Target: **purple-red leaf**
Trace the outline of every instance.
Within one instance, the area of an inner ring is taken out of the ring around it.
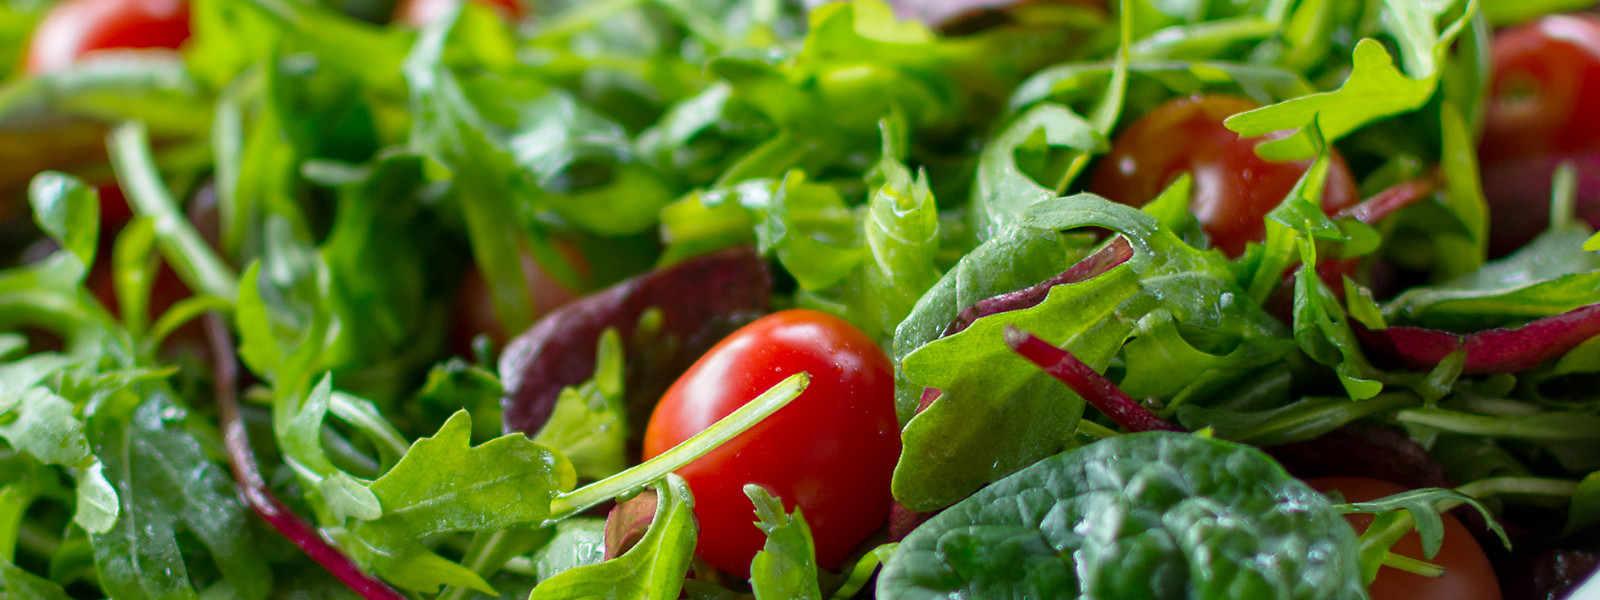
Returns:
[[[296,515],[272,494],[254,457],[243,421],[239,417],[237,396],[238,376],[237,358],[223,318],[212,312],[205,320],[209,345],[215,357],[214,390],[226,452],[242,497],[256,513],[295,546],[326,569],[336,578],[366,600],[406,600],[404,596],[382,581],[364,572],[347,556],[320,535],[318,531]]]
[[[1160,418],[1123,392],[1112,382],[1079,360],[1068,351],[1048,343],[1030,333],[1008,326],[1005,333],[1005,341],[1013,350],[1068,386],[1088,403],[1103,412],[1119,425],[1131,432],[1156,431],[1184,432],[1184,430]]]
[[[1578,308],[1564,313],[1536,320],[1520,327],[1491,329],[1465,335],[1418,327],[1392,327],[1379,331],[1368,330],[1355,322],[1356,331],[1368,353],[1375,359],[1414,370],[1425,371],[1431,369],[1456,350],[1466,350],[1466,361],[1462,374],[1479,375],[1520,372],[1562,355],[1582,343],[1600,334],[1600,303]]]
[[[598,338],[607,327],[615,328],[626,341],[634,342],[641,316],[654,307],[660,309],[660,326],[649,357],[627,352],[628,397],[655,397],[669,383],[696,358],[744,319],[766,312],[773,284],[766,263],[751,247],[737,247],[702,256],[627,280],[551,312],[509,343],[498,365],[507,392],[502,400],[505,432],[536,434],[549,418],[561,389],[583,383],[594,374]]]

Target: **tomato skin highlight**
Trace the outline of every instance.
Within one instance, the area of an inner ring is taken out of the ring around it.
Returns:
[[[1492,566],[1484,552],[1470,532],[1454,515],[1447,512],[1442,514],[1445,532],[1442,548],[1432,559],[1425,558],[1418,533],[1412,530],[1391,549],[1395,553],[1441,566],[1446,570],[1441,577],[1433,578],[1385,566],[1380,568],[1376,578],[1368,587],[1372,600],[1501,600],[1501,590]],[[1306,480],[1312,487],[1323,492],[1340,491],[1348,502],[1363,502],[1406,491],[1404,486],[1376,479],[1338,476]],[[1344,516],[1359,534],[1367,529],[1375,518],[1369,514],[1350,514]]]
[[[653,413],[644,436],[644,458],[654,457],[701,431],[793,373],[804,371],[812,375],[810,386],[787,407],[679,471],[695,495],[695,512],[702,526],[696,553],[712,566],[736,576],[749,577],[750,562],[765,542],[751,502],[741,489],[747,483],[757,483],[783,499],[786,509],[800,508],[813,533],[819,567],[832,570],[865,539],[885,524],[891,503],[890,479],[901,449],[890,360],[873,340],[840,318],[815,311],[799,309],[770,314],[738,330],[709,351],[667,391]]]
[[[1576,13],[1547,16],[1497,33],[1491,45],[1492,77],[1478,152],[1490,214],[1490,256],[1504,255],[1520,247],[1547,228],[1552,175],[1561,161],[1572,160],[1580,170],[1577,216],[1600,228],[1600,123],[1600,14]]]
[[[190,7],[186,0],[68,0],[53,7],[38,25],[31,39],[25,65],[26,73],[37,74],[64,69],[89,54],[102,50],[125,48],[179,48],[190,36]]]
[[[416,28],[421,28],[443,16],[457,0],[402,0],[395,11],[392,21]],[[508,22],[515,22],[524,16],[525,12],[519,0],[470,0],[489,6]]]
[[[1195,183],[1190,207],[1214,246],[1233,258],[1242,255],[1248,242],[1265,239],[1264,215],[1281,203],[1313,161],[1273,162],[1258,157],[1254,151],[1260,140],[1242,138],[1221,124],[1227,117],[1259,107],[1247,98],[1219,95],[1204,95],[1175,99],[1152,110],[1131,124],[1113,142],[1110,153],[1099,160],[1087,189],[1114,201],[1139,207],[1155,198],[1183,172],[1189,172]],[[1322,208],[1329,216],[1360,201],[1354,180],[1341,155],[1335,149],[1323,190]]]

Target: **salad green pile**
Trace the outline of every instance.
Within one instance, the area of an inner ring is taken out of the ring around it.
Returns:
[[[1521,250],[1489,260],[1490,218],[1477,166],[1493,28],[1589,4],[1570,0],[1155,0],[998,4],[990,9],[909,1],[662,0],[540,1],[518,20],[471,1],[420,29],[380,23],[393,7],[384,0],[192,0],[192,39],[179,51],[113,51],[56,72],[22,73],[22,55],[50,0],[17,0],[0,7],[0,570],[0,598],[384,598],[1077,597],[1359,597],[1380,563],[1428,572],[1387,552],[1413,527],[1437,549],[1441,511],[1465,502],[1485,511],[1490,555],[1593,547],[1600,502],[1600,241],[1573,209],[1579,190],[1570,169],[1557,173],[1548,229]],[[665,343],[656,309],[584,341],[594,359],[532,428],[511,421],[517,379],[502,356],[507,338],[534,325],[556,288],[580,295],[740,245],[752,246],[773,271],[760,305],[810,308],[844,317],[892,356],[903,451],[889,484],[899,511],[934,515],[896,545],[877,532],[834,574],[817,566],[808,522],[758,485],[746,488],[767,542],[746,579],[717,574],[695,560],[694,494],[673,471],[792,401],[807,379],[793,378],[679,448],[640,464],[637,443],[652,400],[676,374],[638,370]],[[1121,128],[1169,99],[1201,93],[1243,95],[1264,106],[1226,120],[1242,136],[1274,135],[1257,153],[1313,165],[1267,216],[1265,237],[1234,258],[1212,248],[1189,206],[1188,177],[1137,209],[1084,192],[1089,170]],[[1356,422],[1402,431],[1454,485],[1362,505],[1328,499],[1288,473],[1268,453],[1324,440]],[[1069,351],[1160,418],[1196,433],[1128,433],[1007,345],[1006,329],[1020,328]],[[1337,147],[1366,197],[1426,179],[1420,199],[1370,220],[1318,208]],[[111,221],[101,197],[120,187],[134,215]],[[1358,258],[1350,277],[1319,279],[1315,264]],[[1340,512],[1382,513],[1366,535],[1345,526]],[[1506,551],[1497,521],[1526,534]],[[610,524],[594,507],[631,498],[618,512]],[[471,311],[492,313],[493,328],[472,326]]]

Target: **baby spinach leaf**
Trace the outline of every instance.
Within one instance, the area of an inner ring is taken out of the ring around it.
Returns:
[[[651,486],[657,491],[659,500],[654,518],[646,534],[635,546],[620,557],[593,565],[580,566],[564,571],[545,581],[533,590],[528,600],[556,600],[590,598],[617,600],[629,599],[670,600],[678,598],[692,557],[699,529],[693,513],[693,499],[687,484],[677,475],[668,475],[665,480]]]
[[[781,500],[772,495],[759,485],[747,484],[743,489],[754,504],[759,521],[755,524],[767,537],[764,548],[754,557],[751,568],[751,584],[757,600],[802,599],[820,600],[821,596],[813,542],[809,528],[799,508],[792,513],[786,513]]]
[[[886,565],[877,585],[878,597],[890,599],[959,597],[1202,598],[1272,597],[1305,599],[1362,597],[1363,589],[1354,534],[1322,495],[1285,473],[1279,465],[1254,448],[1185,434],[1142,433],[1118,436],[1047,458],[981,491],[925,523],[904,540]]]
[[[468,587],[493,595],[492,588],[475,573],[433,552],[422,543],[429,536],[449,532],[498,530],[516,525],[541,522],[550,512],[550,500],[574,487],[576,480],[571,464],[559,454],[518,434],[506,435],[476,447],[470,447],[471,417],[464,411],[456,414],[432,437],[419,439],[395,467],[369,486],[383,508],[382,517],[358,522],[350,528],[344,546],[356,558],[396,585],[415,590],[432,592],[442,585]]]

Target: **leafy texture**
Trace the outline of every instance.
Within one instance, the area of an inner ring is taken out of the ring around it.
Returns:
[[[798,507],[792,514],[784,512],[782,501],[755,484],[747,484],[744,489],[755,505],[759,521],[755,524],[768,536],[763,549],[755,555],[751,568],[751,585],[757,600],[804,599],[820,600],[821,594],[817,579],[818,570],[815,561],[815,550],[809,528]]]
[[[620,471],[626,466],[625,449],[628,432],[626,409],[622,395],[623,360],[620,337],[614,329],[607,329],[600,338],[594,378],[579,386],[563,389],[550,417],[534,440],[558,450],[569,459],[580,477],[600,479]]]
[[[236,495],[230,478],[207,459],[200,444],[185,428],[186,411],[172,402],[166,394],[156,392],[138,404],[124,422],[102,413],[90,421],[90,438],[95,454],[104,462],[104,474],[116,490],[121,506],[116,523],[108,532],[92,535],[96,569],[106,593],[117,598],[140,599],[197,598],[191,579],[191,567],[179,542],[180,531],[197,536],[230,584],[242,598],[264,599],[273,581],[256,539],[255,527]]]
[[[981,486],[1067,447],[1083,407],[1082,400],[1007,347],[1002,333],[1009,324],[1033,332],[1050,344],[1065,348],[1096,372],[1103,371],[1146,315],[1158,312],[1196,329],[1235,339],[1263,337],[1275,327],[1252,303],[1233,301],[1241,295],[1220,253],[1200,251],[1180,241],[1147,214],[1086,194],[1036,206],[1024,221],[1031,227],[1066,230],[1095,224],[1122,233],[1134,250],[1132,259],[1085,281],[1052,287],[1043,302],[1032,307],[980,318],[962,332],[928,343],[904,359],[905,374],[911,382],[940,390],[941,396],[904,427],[904,450],[892,484],[897,501],[914,511],[926,511],[953,504]],[[993,444],[996,439],[1011,440],[1005,444]]]
[[[598,340],[605,329],[614,328],[628,341],[639,331],[641,318],[652,309],[659,309],[659,319],[651,333],[658,343],[677,345],[683,355],[668,362],[680,365],[678,373],[717,340],[705,340],[706,332],[718,330],[716,324],[745,311],[765,311],[772,282],[765,263],[747,246],[710,254],[632,279],[555,310],[513,341],[501,356],[499,369],[507,391],[503,401],[506,430],[534,434],[548,421],[563,388],[578,385],[595,373]]]
[[[692,495],[683,480],[675,475],[669,475],[662,483],[652,486],[658,493],[657,509],[648,531],[640,541],[622,556],[601,563],[573,568],[547,580],[534,590],[528,600],[547,600],[587,598],[671,600],[679,597],[698,534],[698,526],[693,514]]]
[[[429,536],[454,531],[490,531],[542,521],[550,512],[550,500],[574,487],[576,476],[565,458],[519,434],[505,436],[475,447],[470,447],[471,419],[464,411],[449,419],[435,436],[418,440],[398,465],[369,486],[384,510],[381,517],[356,523],[350,529],[346,549],[394,584],[414,590],[433,592],[441,585],[468,587],[493,594],[492,588],[473,572],[434,553],[422,543]]]
[[[1119,436],[1046,459],[988,487],[922,525],[901,543],[878,580],[878,596],[891,599],[964,597],[1201,598],[1349,598],[1363,594],[1354,534],[1321,495],[1287,474],[1268,457],[1248,447],[1183,434],[1149,433]]]

